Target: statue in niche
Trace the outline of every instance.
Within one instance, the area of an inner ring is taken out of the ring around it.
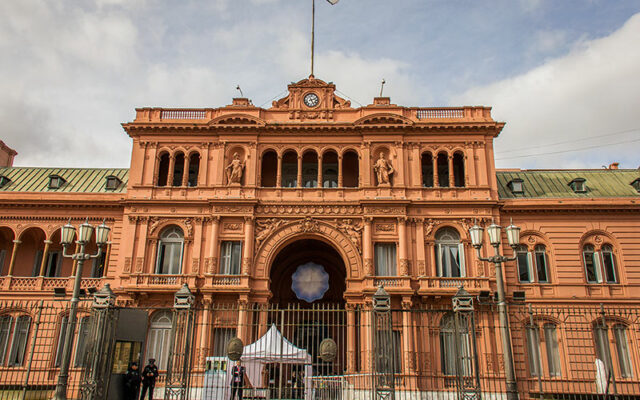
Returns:
[[[394,170],[390,163],[385,157],[384,152],[379,152],[379,158],[376,162],[374,166],[374,171],[377,175],[378,186],[390,186],[390,177],[394,172]]]
[[[245,165],[243,161],[241,161],[238,152],[234,152],[233,159],[230,164],[226,167],[226,171],[228,179],[228,183],[231,185],[240,185],[242,180],[243,172]]]

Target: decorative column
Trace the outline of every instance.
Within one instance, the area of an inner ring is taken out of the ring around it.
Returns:
[[[200,341],[199,356],[197,361],[199,366],[203,368],[205,367],[206,357],[209,351],[209,332],[212,330],[210,325],[212,300],[211,298],[203,298],[203,307],[202,326],[200,332]]]
[[[49,248],[53,241],[49,240],[44,240],[45,246],[42,254],[42,258],[40,268],[39,276],[44,276],[45,268],[47,263],[47,259]]]
[[[277,168],[276,187],[281,188],[282,186],[282,156],[280,155],[278,155],[277,164]]]
[[[238,316],[237,337],[241,339],[245,344],[247,341],[247,320],[248,314],[247,310],[248,306],[248,301],[245,295],[238,300],[239,311]]]
[[[322,159],[322,155],[319,155],[318,158],[318,170],[317,179],[318,183],[317,187],[320,188],[324,187],[323,186],[323,172]]]
[[[218,259],[218,244],[219,226],[220,216],[213,216],[211,222],[211,237],[209,257],[208,267],[206,273],[209,274],[215,274],[217,269]]]
[[[16,256],[19,245],[22,243],[20,240],[13,240],[13,246],[11,258],[8,272],[7,276],[12,276],[15,264]]]
[[[302,187],[302,156],[300,155],[298,155],[297,160],[297,187],[300,188]]]
[[[342,162],[343,158],[341,154],[338,158],[338,187],[341,188],[343,187],[343,171]]]
[[[173,154],[170,155],[170,156],[168,172],[167,185],[169,187],[173,186],[175,163],[175,158]]]
[[[242,275],[249,275],[250,273],[251,261],[253,257],[254,235],[254,216],[247,216],[243,219],[245,220],[244,229],[244,255],[242,265]]]
[[[156,273],[157,248],[158,244],[158,239],[156,238],[151,238],[153,239],[149,239],[149,245],[150,249],[149,258],[149,267],[147,271],[146,272],[152,274]]]
[[[455,185],[454,177],[453,164],[453,155],[448,155],[448,162],[449,182],[449,187],[454,187]]]
[[[363,258],[364,270],[365,276],[372,276],[374,273],[373,263],[372,240],[372,224],[373,218],[369,217],[364,217],[363,238]]]
[[[437,162],[438,154],[434,153],[433,158],[432,156],[433,172],[433,177],[434,187],[438,187],[440,186],[439,181],[438,166]]]
[[[412,315],[411,311],[412,303],[410,297],[404,297],[402,301],[402,310],[403,319],[402,332],[404,355],[403,362],[404,360],[404,371],[408,374],[413,374],[415,371],[415,367],[413,337],[412,321],[411,317]]]
[[[417,264],[418,270],[417,272],[418,276],[426,276],[426,259],[424,237],[424,222],[422,218],[418,219],[413,219],[416,227],[416,246]]]
[[[356,324],[355,311],[356,307],[355,304],[347,303],[346,305],[347,317],[347,373],[354,373],[356,369],[355,358],[355,354],[357,346],[356,341]]]
[[[409,274],[408,262],[407,253],[407,246],[406,217],[398,217],[398,232],[399,242],[398,240],[399,247],[398,251],[399,259],[399,275],[404,276],[408,276]]]
[[[105,258],[103,272],[103,277],[106,277],[108,272],[108,267],[110,260],[111,252],[111,246],[112,246],[111,242],[108,242],[105,251]],[[156,253],[151,253],[154,254]]]
[[[187,186],[188,184],[188,174],[190,159],[187,154],[185,154],[184,159],[183,167],[182,186]]]

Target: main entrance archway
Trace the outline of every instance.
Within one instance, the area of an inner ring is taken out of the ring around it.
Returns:
[[[292,242],[280,250],[274,259],[270,269],[270,287],[272,295],[271,302],[282,307],[295,304],[302,308],[310,308],[314,304],[325,303],[344,304],[344,293],[346,289],[346,273],[345,264],[339,253],[330,245],[320,240],[306,238]]]

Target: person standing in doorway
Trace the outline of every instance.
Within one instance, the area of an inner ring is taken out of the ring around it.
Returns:
[[[234,400],[237,393],[238,400],[243,400],[243,389],[245,381],[245,367],[242,365],[240,360],[238,360],[235,365],[232,369],[231,392],[231,396],[230,400]]]
[[[157,377],[158,377],[158,369],[155,363],[155,359],[151,358],[148,364],[144,369],[142,375],[142,385],[141,400],[143,400],[148,390],[149,392],[148,400],[153,400],[153,393]]]

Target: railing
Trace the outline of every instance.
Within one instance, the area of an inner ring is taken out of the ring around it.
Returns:
[[[374,286],[379,287],[377,286],[390,287],[402,287],[403,285],[404,279],[400,278],[381,278],[377,279],[374,279]]]
[[[74,277],[58,277],[54,278],[46,277],[26,277],[4,276],[0,278],[0,288],[4,288],[5,290],[24,291],[36,291],[40,290],[49,291],[58,288],[67,288],[72,289]],[[102,278],[82,278],[80,285],[84,289],[92,287],[100,287]]]
[[[166,120],[197,120],[206,119],[206,111],[200,110],[162,110],[161,115],[161,119]]]
[[[80,284],[81,288],[89,288],[94,287],[92,288],[97,288],[101,286],[102,278],[82,278],[81,282]]]
[[[212,285],[217,286],[235,286],[240,285],[241,281],[241,280],[240,276],[219,275],[212,277]]]
[[[428,108],[424,109],[416,109],[416,118],[421,119],[453,119],[464,118],[464,108]]]
[[[140,275],[136,277],[136,284],[141,285],[181,285],[187,282],[187,277],[182,275],[168,275],[155,274],[151,275]]]
[[[44,289],[48,289],[50,290],[56,288],[64,288],[67,286],[68,278],[45,278],[43,282],[42,287]]]

